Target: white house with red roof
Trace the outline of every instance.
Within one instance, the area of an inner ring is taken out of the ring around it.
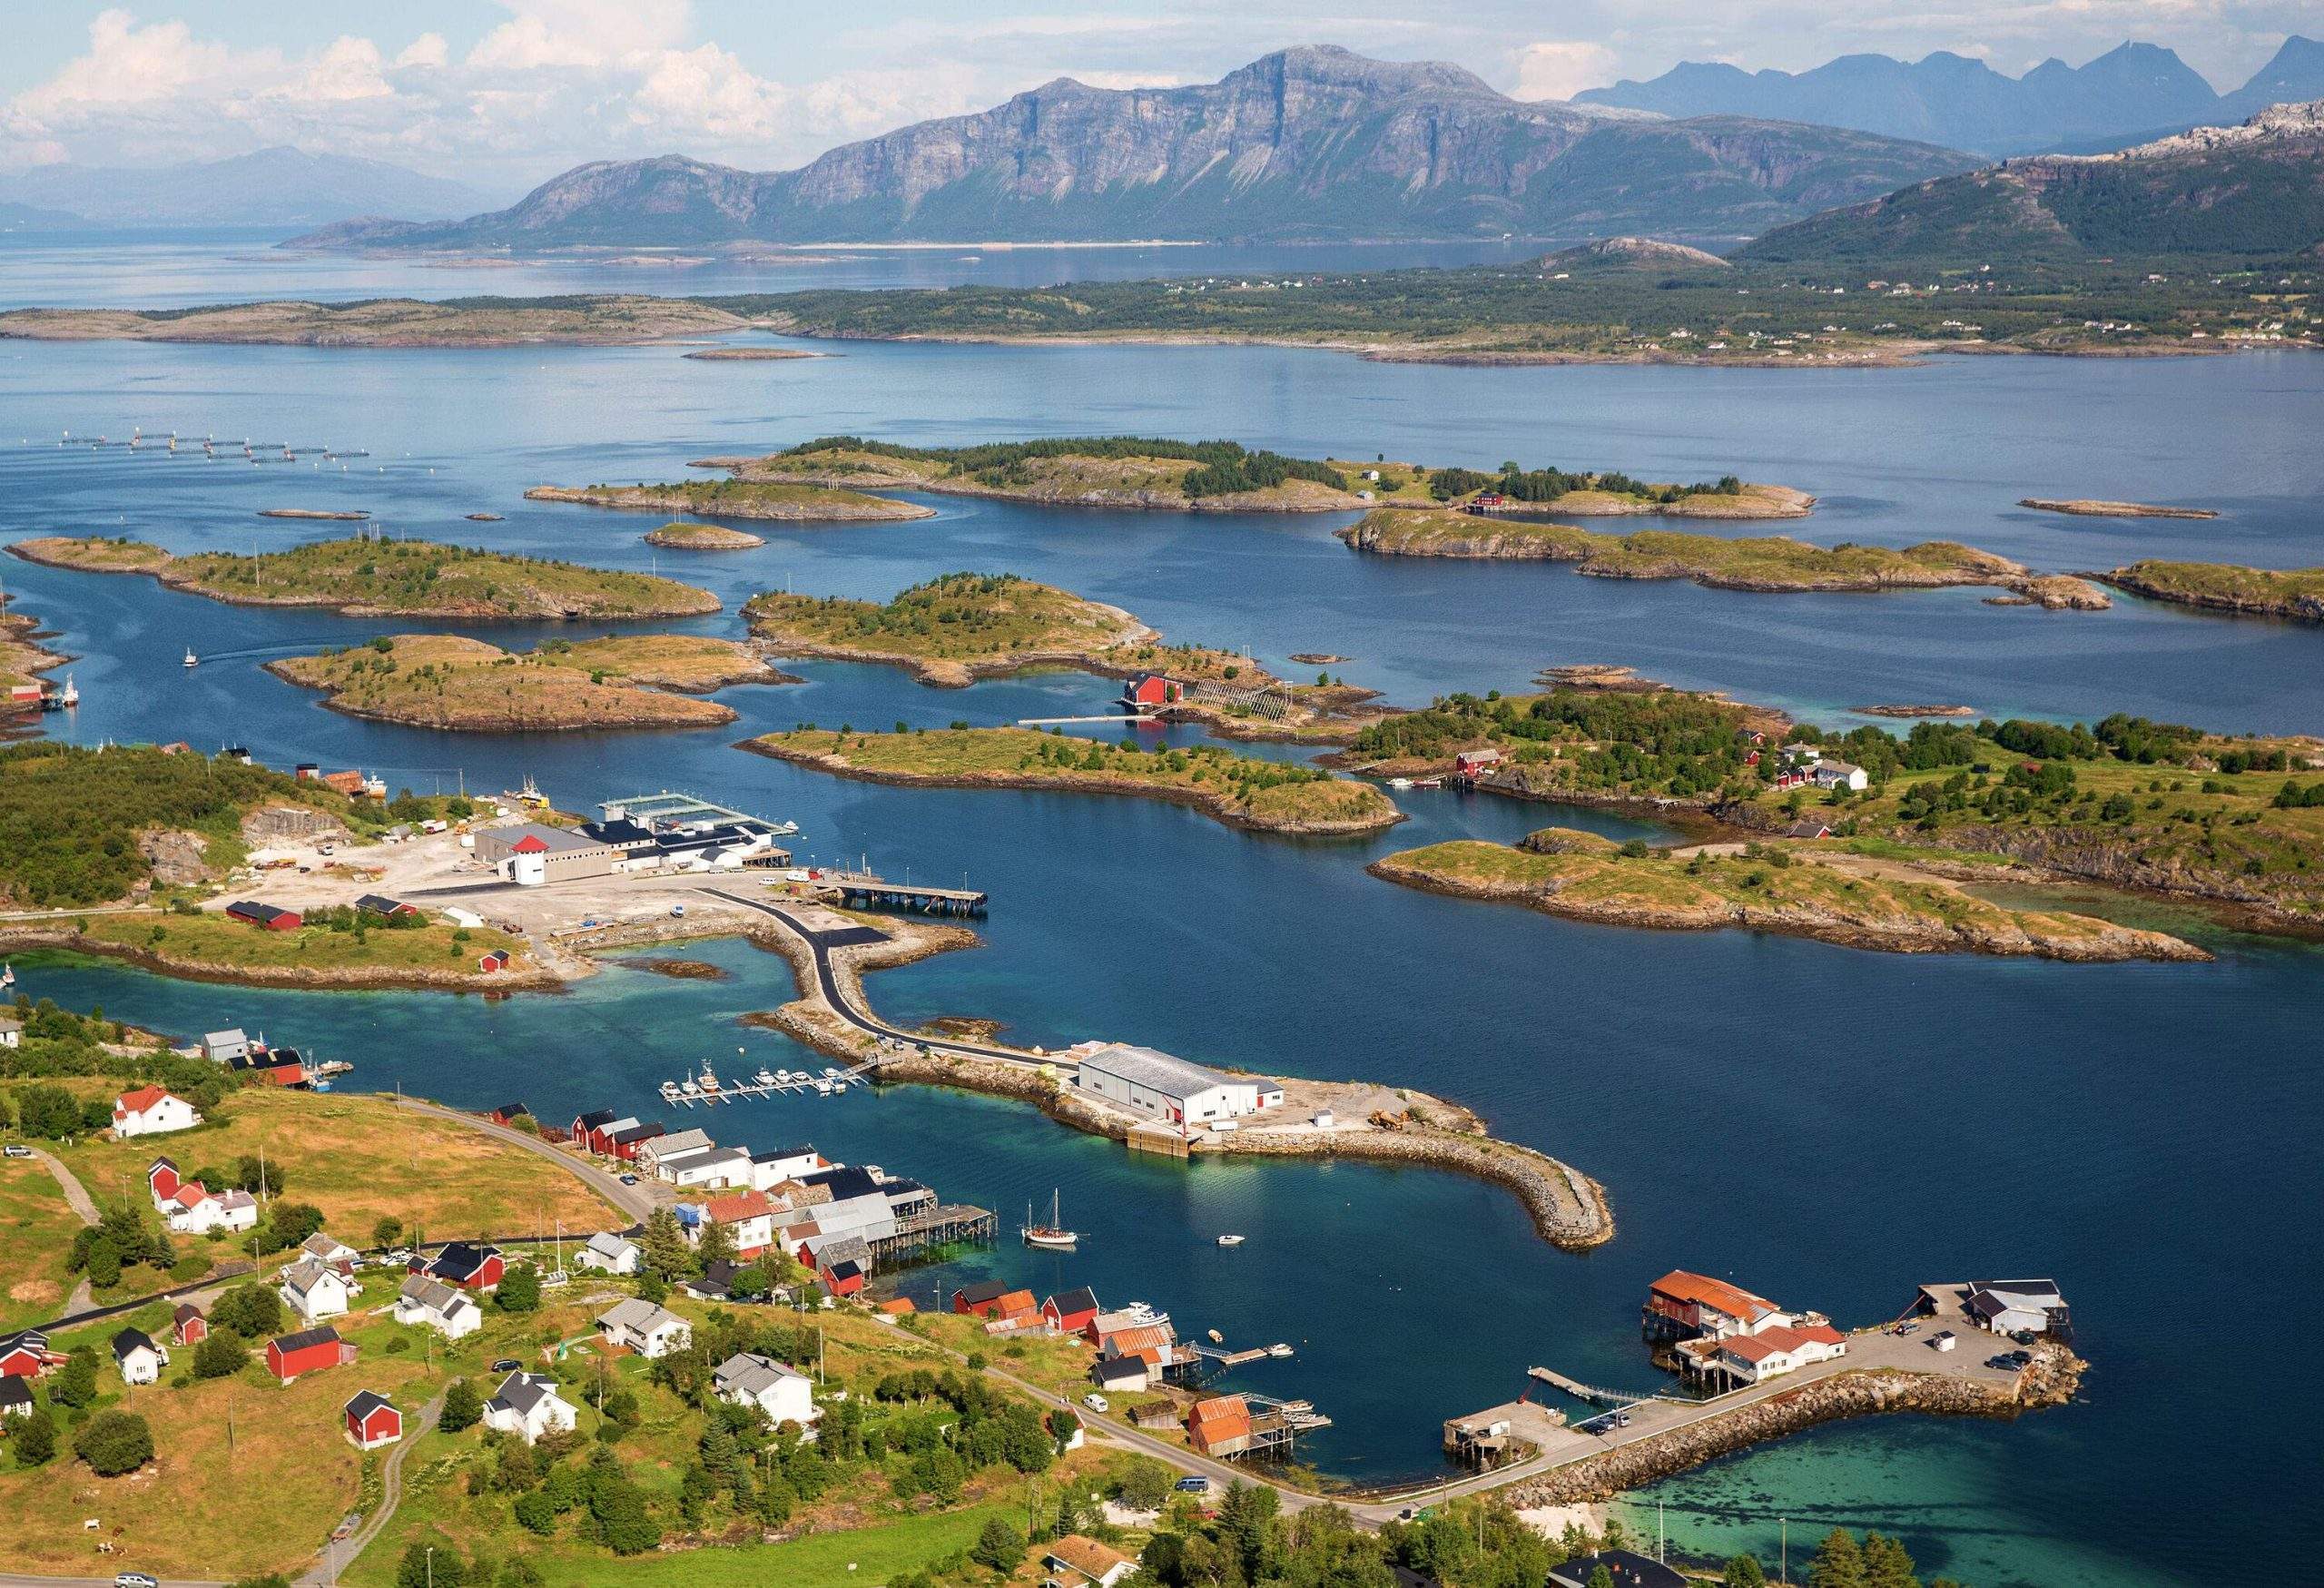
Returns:
[[[172,1197],[161,1207],[172,1232],[185,1234],[205,1234],[216,1230],[244,1231],[255,1227],[259,1210],[255,1198],[250,1193],[234,1188],[213,1195],[199,1180],[181,1182]]]
[[[1846,1354],[1846,1337],[1827,1323],[1803,1327],[1773,1326],[1756,1334],[1733,1336],[1717,1343],[1716,1358],[1709,1366],[1747,1384],[1758,1384]]]
[[[764,1192],[748,1189],[710,1198],[704,1208],[708,1220],[727,1228],[734,1239],[737,1258],[746,1262],[753,1259],[773,1244],[773,1218],[777,1208]]]
[[[1736,1335],[1755,1335],[1771,1327],[1791,1326],[1798,1318],[1776,1304],[1726,1281],[1684,1270],[1673,1270],[1652,1283],[1645,1309],[1649,1329],[1666,1337],[1724,1339]]]
[[[192,1104],[160,1087],[148,1085],[119,1095],[113,1111],[113,1129],[116,1139],[181,1131],[202,1124],[203,1117]]]

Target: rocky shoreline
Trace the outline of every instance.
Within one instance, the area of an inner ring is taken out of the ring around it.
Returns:
[[[2268,617],[2309,623],[2324,623],[2324,587],[2317,591],[2290,590],[2281,593],[2202,589],[2162,581],[2134,566],[2091,574],[2090,577],[2127,593],[2160,602],[2240,616]],[[2241,570],[2258,574],[2263,581],[2269,577],[2267,570]]]
[[[1903,1413],[2008,1419],[2031,1410],[2066,1405],[2073,1399],[2087,1365],[2059,1344],[2046,1343],[2034,1346],[2034,1359],[2007,1388],[1945,1375],[1885,1370],[1840,1372],[1709,1418],[1583,1458],[1512,1485],[1502,1493],[1509,1503],[1521,1508],[1607,1500],[1728,1455],[1827,1423],[1878,1414]]]
[[[590,506],[613,509],[702,513],[724,518],[786,522],[881,522],[911,520],[933,517],[935,510],[918,504],[887,499],[797,501],[737,499],[705,503],[682,488],[663,488],[648,486],[605,488],[538,485],[524,491],[525,499]]]
[[[325,970],[296,966],[239,966],[179,958],[143,948],[88,937],[74,929],[0,925],[0,949],[19,950],[47,948],[67,950],[121,961],[173,979],[223,984],[325,991],[439,991],[497,993],[561,989],[566,979],[544,964],[487,974],[472,971],[439,971],[352,966]]]
[[[966,659],[916,656],[906,653],[810,640],[783,634],[777,626],[753,621],[753,632],[762,647],[772,655],[796,659],[822,659],[900,667],[910,672],[917,683],[937,688],[964,688],[981,679],[1008,676],[1039,668],[1071,668],[1101,676],[1129,677],[1138,671],[1103,661],[1104,652],[1122,646],[1145,645],[1158,641],[1159,635],[1120,608],[1098,603],[1088,603],[1119,620],[1122,626],[1094,647],[1054,647]]]

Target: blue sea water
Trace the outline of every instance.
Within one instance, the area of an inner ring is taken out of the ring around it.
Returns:
[[[1690,1266],[1855,1323],[1893,1314],[1919,1281],[2007,1271],[2056,1274],[2074,1303],[2092,1372],[2083,1404],[2009,1425],[1902,1421],[1827,1429],[1649,1490],[1679,1545],[1720,1551],[1842,1521],[1904,1531],[1924,1565],[1984,1584],[2287,1580],[2301,1573],[2316,1466],[2302,1443],[2320,1406],[2266,1319],[2312,1315],[2324,958],[2314,948],[2221,936],[2216,964],[2100,967],[1873,955],[1781,938],[1611,931],[1408,893],[1366,877],[1365,859],[1445,835],[1509,838],[1551,820],[1627,824],[1440,792],[1403,795],[1410,824],[1354,844],[1267,840],[1143,802],[842,784],[727,747],[769,726],[1001,720],[1101,709],[1108,685],[1057,674],[936,692],[886,670],[811,663],[801,685],[727,691],[743,721],[701,734],[473,736],[355,722],[259,670],[267,657],[389,630],[374,621],[251,609],[9,560],[7,591],[59,631],[85,700],[59,736],[248,743],[267,761],[359,765],[411,786],[498,789],[530,774],[568,808],[645,787],[683,786],[802,824],[800,852],[991,889],[984,946],[875,977],[871,993],[896,1019],[985,1014],[1029,1044],[1115,1037],[1255,1069],[1403,1080],[1477,1107],[1501,1133],[1569,1159],[1609,1186],[1621,1233],[1586,1258],[1543,1247],[1507,1196],[1456,1178],[1356,1165],[1155,1164],[999,1102],[916,1090],[722,1110],[717,1133],[765,1147],[800,1137],[1013,1213],[1055,1187],[1088,1243],[1069,1258],[1003,1248],[907,1287],[975,1271],[1147,1299],[1236,1342],[1297,1346],[1239,1381],[1314,1399],[1336,1420],[1307,1453],[1324,1470],[1366,1483],[1431,1474],[1441,1418],[1513,1396],[1532,1362],[1616,1385],[1648,1381],[1635,1310],[1656,1273]],[[528,484],[666,478],[693,459],[850,430],[914,441],[1125,430],[1490,465],[1508,457],[1689,478],[1728,470],[1817,492],[1808,539],[1958,539],[2058,568],[2164,554],[2301,567],[2324,562],[2316,460],[2324,368],[2289,356],[2144,362],[1989,360],[1856,372],[1435,369],[1268,349],[987,349],[848,345],[843,357],[780,364],[689,364],[670,348],[348,354],[307,350],[0,343],[0,537],[112,530],[187,549],[278,546],[333,529],[255,518],[262,507],[362,507],[393,530],[672,573],[716,590],[727,610],[682,626],[733,634],[740,600],[767,587],[873,597],[949,568],[1011,569],[1123,605],[1177,639],[1352,656],[1334,670],[1410,705],[1445,689],[1521,686],[1542,665],[1609,661],[1837,723],[1857,704],[1935,700],[2072,718],[2122,709],[2224,727],[2324,728],[2324,633],[2124,602],[2101,615],[1986,607],[1974,593],[1776,597],[1578,578],[1560,568],[1364,559],[1330,538],[1344,518],[1113,515],[931,498],[939,517],[908,525],[781,530],[750,553],[657,557],[637,538],[657,518],[523,502]],[[180,1033],[241,1023],[358,1063],[352,1082],[487,1107],[514,1093],[548,1115],[600,1104],[658,1112],[654,1086],[704,1057],[798,1063],[783,1040],[733,1022],[792,996],[783,961],[726,942],[701,949],[731,980],[678,982],[618,965],[564,993],[511,999],[269,992],[181,983],[79,961],[18,963],[25,989]],[[59,431],[126,433],[132,426],[369,449],[348,472],[58,447]],[[2011,506],[2027,494],[2116,496],[2221,508],[2203,524],[2053,519]]]

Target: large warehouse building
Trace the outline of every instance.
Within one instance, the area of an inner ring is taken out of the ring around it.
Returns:
[[[485,829],[476,833],[476,857],[495,868],[510,882],[526,885],[612,874],[623,853],[613,845],[562,829],[532,823]]]
[[[1105,1100],[1180,1125],[1198,1125],[1252,1115],[1283,1103],[1281,1083],[1257,1077],[1227,1074],[1148,1048],[1112,1044],[1089,1054],[1081,1060],[1077,1084],[1081,1090]]]

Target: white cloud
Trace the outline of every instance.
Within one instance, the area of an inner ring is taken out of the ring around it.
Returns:
[[[1566,99],[1585,89],[1602,85],[1614,80],[1615,53],[1603,44],[1584,41],[1543,41],[1527,44],[1519,54],[1515,97],[1525,100]]]
[[[676,49],[691,34],[691,7],[687,0],[500,0],[512,17],[483,36],[464,63],[476,70],[523,71],[554,68],[597,69],[637,63],[651,53]]]
[[[421,35],[396,57],[394,64],[398,68],[411,69],[440,68],[447,64],[448,58],[448,46],[443,35],[430,31]]]

